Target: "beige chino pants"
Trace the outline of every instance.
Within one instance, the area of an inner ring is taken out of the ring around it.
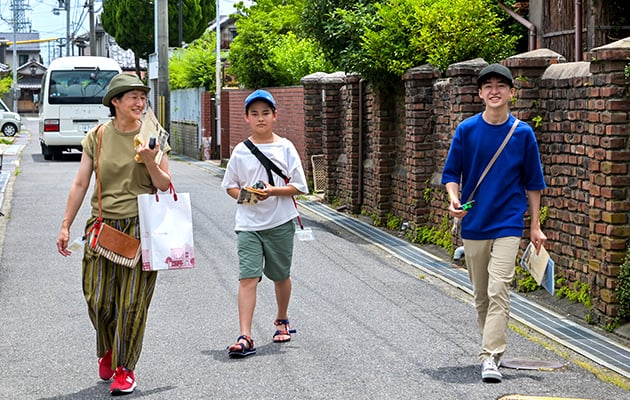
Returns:
[[[509,294],[510,284],[513,279],[516,259],[521,239],[520,237],[505,237],[492,240],[463,240],[464,245],[466,265],[473,288],[478,327],[482,337],[482,348],[478,358],[481,362],[492,355],[497,362],[505,351],[507,343],[507,331],[509,319],[509,307],[510,301]]]

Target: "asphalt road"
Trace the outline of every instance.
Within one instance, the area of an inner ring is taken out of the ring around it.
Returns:
[[[293,272],[294,291],[290,311],[291,324],[298,332],[289,344],[272,344],[275,303],[272,283],[265,279],[260,284],[253,334],[259,354],[243,360],[230,360],[224,348],[238,337],[236,302],[238,268],[233,227],[234,202],[220,187],[220,176],[194,163],[173,160],[171,164],[176,190],[190,193],[193,205],[196,269],[161,272],[150,311],[142,356],[136,371],[138,389],[126,398],[171,399],[498,399],[513,394],[606,400],[630,398],[630,393],[611,383],[604,382],[590,372],[588,360],[581,360],[568,350],[538,338],[524,328],[509,331],[508,357],[561,362],[567,367],[553,371],[503,369],[503,384],[482,384],[477,359],[479,340],[470,296],[436,279],[428,277],[369,243],[314,215],[303,214],[303,223],[313,229],[316,241],[296,242]],[[4,243],[0,263],[0,399],[109,399],[109,384],[99,380],[97,373],[94,332],[90,324],[81,290],[79,253],[63,259],[56,251],[55,243],[70,185],[78,166],[78,154],[53,161],[43,161],[35,133],[22,154],[18,175],[10,182],[4,201],[10,203],[10,211],[5,218]],[[86,201],[72,229],[72,237],[78,235],[89,211]],[[35,122],[27,119],[27,128],[36,133]]]

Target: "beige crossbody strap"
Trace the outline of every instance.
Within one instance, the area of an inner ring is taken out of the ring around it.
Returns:
[[[471,193],[467,201],[468,202],[472,201],[476,192],[480,185],[480,184],[487,174],[492,166],[507,144],[515,130],[520,120],[516,118],[510,130],[500,146],[482,173],[474,189]]]
[[[102,208],[101,193],[100,166],[99,162],[101,147],[102,138],[104,127],[102,123],[97,129],[97,142],[96,165],[96,169],[95,174],[96,172],[97,189],[98,201],[99,215],[99,219],[102,219]]]

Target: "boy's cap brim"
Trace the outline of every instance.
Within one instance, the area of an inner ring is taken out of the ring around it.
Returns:
[[[491,64],[482,69],[478,77],[477,81],[478,87],[482,87],[480,86],[491,77],[497,77],[505,80],[510,83],[510,87],[514,87],[513,78],[511,72],[508,68],[500,64]]]
[[[245,101],[245,109],[247,110],[252,103],[256,101],[264,101],[271,105],[274,111],[277,109],[275,100],[272,95],[268,91],[262,90],[256,90],[247,97]]]
[[[150,87],[146,86],[137,75],[133,74],[120,73],[112,78],[109,84],[107,93],[102,100],[102,104],[108,107],[111,107],[111,100],[115,97],[130,90],[141,90],[147,93],[150,91]]]

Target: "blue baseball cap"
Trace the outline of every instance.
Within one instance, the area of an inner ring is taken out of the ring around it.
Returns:
[[[249,107],[253,102],[261,100],[267,102],[271,106],[274,111],[276,110],[276,103],[272,95],[267,91],[259,89],[253,92],[246,98],[245,103],[245,110],[247,111]]]

